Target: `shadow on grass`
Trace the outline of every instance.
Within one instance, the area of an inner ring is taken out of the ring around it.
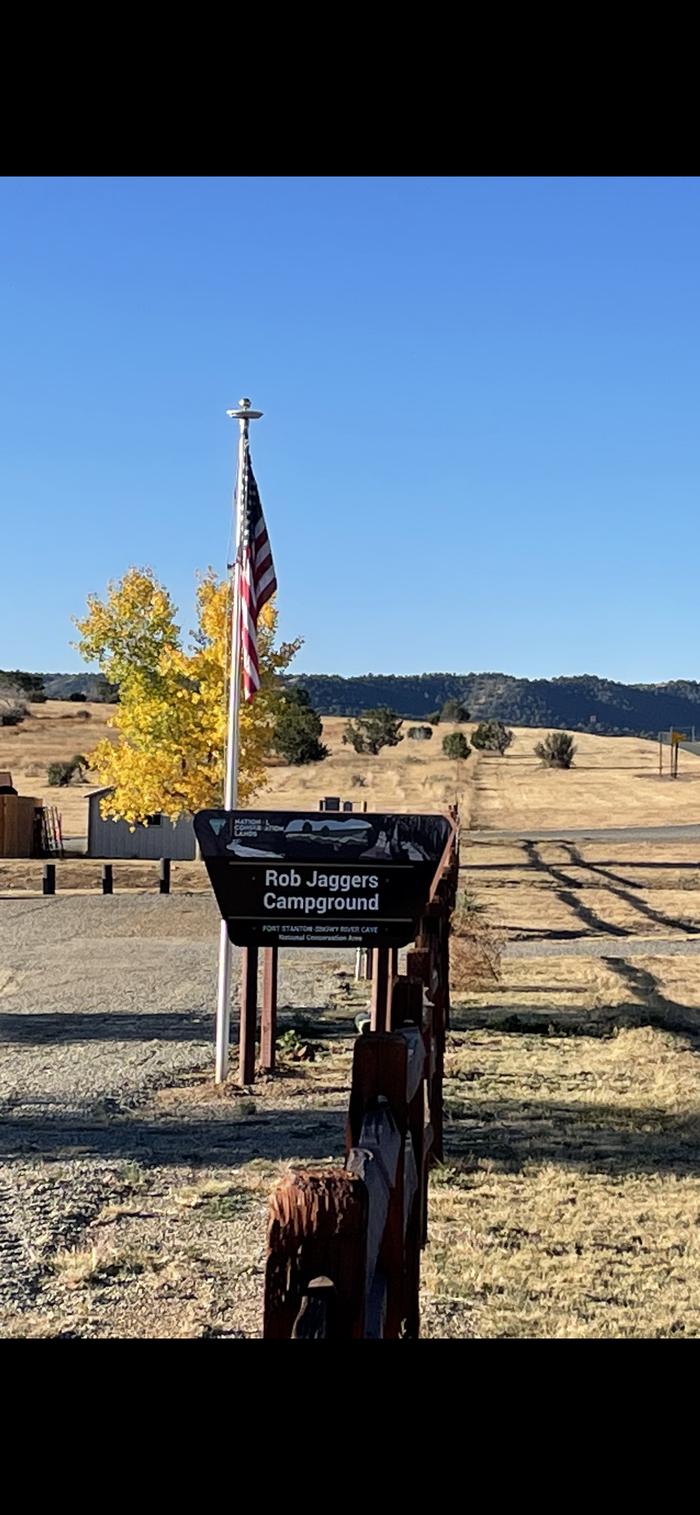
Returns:
[[[661,1108],[622,1108],[618,1105],[565,1104],[533,1100],[472,1101],[452,1084],[446,1100],[446,1163],[451,1169],[464,1161],[466,1169],[486,1160],[506,1171],[519,1171],[526,1163],[541,1162],[600,1171],[700,1173],[700,1128],[697,1119],[678,1117]],[[136,1162],[144,1168],[231,1164],[237,1166],[253,1160],[320,1162],[332,1157],[342,1163],[345,1108],[334,1110],[277,1111],[269,1116],[217,1120],[145,1119],[137,1116],[101,1122],[65,1117],[47,1120],[27,1118],[7,1119],[0,1130],[0,1154],[5,1162],[30,1156],[65,1161],[74,1147],[76,1156]]]
[[[453,1003],[451,1009],[451,1030],[460,1032],[476,1029],[548,1036],[605,1038],[613,1036],[621,1029],[648,1027],[677,1033],[687,1038],[689,1046],[700,1052],[700,1009],[671,999],[664,995],[655,976],[651,971],[623,958],[601,956],[599,961],[633,990],[636,998],[632,1001],[610,1006],[582,1002],[561,1006],[518,1000],[517,995],[527,992],[540,995],[572,993],[571,986],[534,984],[529,990],[524,986],[509,993],[504,987],[501,1000],[477,1006]]]
[[[630,936],[629,928],[611,924],[585,904],[581,896],[581,884],[555,865],[544,861],[538,844],[532,841],[525,841],[524,846],[533,869],[547,873],[560,887],[557,891],[557,898],[575,913],[589,929],[599,934],[621,936]],[[687,919],[669,916],[639,899],[627,888],[612,885],[614,874],[605,874],[608,893],[628,904],[641,914],[655,923],[691,935],[698,934],[698,927]],[[599,874],[595,865],[587,864],[573,844],[566,844],[574,866],[588,868]]]
[[[685,1177],[700,1172],[700,1130],[696,1119],[673,1116],[661,1108],[624,1109],[610,1105],[550,1105],[535,1101],[501,1101],[473,1107],[468,1115],[464,1105],[448,1099],[445,1135],[448,1168],[463,1166],[465,1175],[477,1163],[487,1161],[503,1171],[517,1172],[530,1163],[549,1163],[593,1171],[625,1174],[663,1172]]]

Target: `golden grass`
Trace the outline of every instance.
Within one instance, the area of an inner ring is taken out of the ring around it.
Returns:
[[[624,933],[631,936],[683,936],[700,930],[700,870],[696,843],[681,841],[642,843],[490,842],[465,835],[461,847],[461,881],[482,908],[487,921],[510,936]]]
[[[196,1209],[201,1207],[209,1200],[230,1197],[238,1192],[238,1186],[229,1180],[223,1179],[206,1178],[196,1183],[185,1186],[174,1195],[175,1202],[179,1207],[187,1209]]]
[[[639,738],[613,738],[574,733],[577,750],[572,769],[565,771],[543,769],[533,751],[535,742],[542,739],[542,732],[532,728],[518,728],[509,754],[503,759],[488,753],[481,756],[477,766],[472,807],[472,825],[502,829],[655,826],[697,822],[700,806],[700,759],[682,752],[679,779],[658,778],[658,744]]]
[[[461,728],[451,724],[437,727],[429,742],[416,742],[406,737],[396,748],[384,748],[377,756],[359,755],[341,741],[348,721],[343,717],[326,717],[323,722],[323,740],[329,749],[329,757],[321,763],[297,767],[276,764],[268,769],[268,784],[260,799],[267,807],[317,808],[320,797],[331,795],[360,804],[366,800],[368,810],[444,810],[448,805],[459,803],[465,824],[469,815],[473,756],[463,762],[448,758],[442,752],[442,736]],[[404,730],[412,723],[407,720]],[[362,778],[362,784],[353,781]]]
[[[65,1287],[71,1289],[80,1287],[97,1277],[104,1265],[107,1253],[96,1245],[85,1249],[71,1248],[59,1251],[49,1261],[50,1267],[60,1278]]]
[[[430,1205],[430,1242],[424,1262],[425,1323],[428,1334],[446,1336],[609,1337],[700,1335],[700,1126],[696,1044],[653,1027],[634,1027],[603,1038],[561,1034],[562,1006],[558,1026],[550,1036],[459,1028],[450,1034],[446,1073],[448,1163],[432,1177]]]
[[[454,994],[446,1058],[446,1162],[431,1178],[428,1246],[422,1258],[422,1332],[423,1336],[594,1337],[700,1336],[700,1126],[696,1040],[700,1024],[700,961],[659,956],[632,963],[575,958],[503,959],[501,981],[476,993]],[[349,1084],[354,1002],[368,991],[358,985],[343,1028],[316,1026],[321,1054],[315,1063],[291,1067],[285,1077],[256,1085],[257,1114],[264,1117],[255,1131],[256,1158],[234,1165],[150,1175],[127,1165],[114,1176],[122,1187],[146,1186],[143,1205],[117,1203],[102,1210],[87,1232],[82,1251],[64,1253],[44,1296],[46,1314],[0,1324],[0,1334],[179,1335],[260,1334],[262,1275],[268,1192],[298,1160],[281,1154],[275,1113],[295,1114],[306,1138],[318,1122],[318,1137],[310,1164],[336,1166],[342,1154],[342,1122]],[[190,1088],[168,1090],[167,1117],[188,1120]],[[218,1115],[221,1105],[204,1074],[201,1095]],[[153,1095],[152,1115],[160,1108],[165,1091]]]
[[[473,723],[459,729],[450,723],[436,727],[432,740],[424,744],[405,739],[395,748],[386,748],[375,757],[359,755],[341,742],[347,719],[327,716],[323,723],[323,738],[331,754],[324,762],[296,768],[274,761],[267,770],[268,783],[259,800],[269,808],[315,808],[324,794],[366,803],[369,809],[439,810],[458,802],[464,826],[496,828],[656,825],[696,821],[699,811],[700,761],[684,752],[679,780],[658,779],[656,743],[635,738],[611,738],[574,734],[578,749],[574,767],[568,773],[542,769],[532,750],[542,731],[516,727],[514,743],[506,758],[473,752],[467,761],[448,760],[442,752],[442,738],[456,729],[473,730]],[[87,794],[96,781],[59,790],[46,784],[47,764],[89,751],[111,731],[107,724],[116,707],[92,702],[51,701],[30,707],[30,714],[18,728],[0,728],[0,768],[10,768],[17,790],[56,804],[62,813],[65,835],[81,836],[87,831]]]
[[[700,1027],[700,961],[659,956],[632,962],[575,958],[504,959],[500,984],[456,998],[446,1057],[446,1163],[431,1178],[429,1245],[424,1260],[424,1323],[427,1335],[538,1337],[649,1337],[700,1336],[700,1114],[697,1064]]]
[[[107,723],[116,707],[95,702],[48,701],[44,704],[30,705],[27,717],[20,726],[10,728],[0,727],[0,769],[9,769],[12,773],[14,786],[20,794],[30,795],[57,806],[62,813],[64,835],[87,835],[87,795],[97,784],[96,776],[90,773],[88,785],[76,784],[62,788],[52,787],[47,784],[47,767],[53,761],[68,761],[77,754],[89,754],[99,741],[110,734]]]

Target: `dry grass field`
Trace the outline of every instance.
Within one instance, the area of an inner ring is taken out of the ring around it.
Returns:
[[[532,749],[543,732],[521,727],[506,758],[473,752],[465,762],[447,758],[442,751],[442,737],[458,728],[450,724],[438,727],[429,743],[405,739],[395,748],[385,748],[377,757],[359,756],[342,742],[345,718],[326,717],[323,735],[330,757],[320,764],[294,768],[275,761],[268,769],[268,783],[259,800],[268,807],[317,808],[319,798],[326,794],[367,803],[368,809],[431,810],[458,802],[465,829],[537,829],[681,824],[700,820],[700,760],[683,752],[678,780],[658,779],[656,743],[639,739],[576,735],[577,756],[570,772],[543,771]],[[19,793],[35,795],[57,805],[62,814],[64,835],[86,836],[88,784],[51,789],[46,781],[48,763],[87,753],[108,733],[112,705],[52,701],[30,707],[28,718],[18,727],[0,728],[0,768],[10,768]]]
[[[502,982],[482,991],[456,996],[446,1062],[446,1097],[449,1120],[446,1165],[434,1174],[431,1197],[431,1242],[425,1258],[425,1314],[430,1334],[451,1336],[583,1337],[700,1336],[700,1125],[698,1062],[700,1023],[700,960],[661,956],[628,962],[625,958],[594,961],[571,957],[504,961]]]
[[[30,795],[57,806],[62,815],[64,836],[81,836],[87,833],[87,794],[91,786],[78,784],[60,788],[48,786],[47,766],[54,761],[68,761],[77,754],[87,755],[108,733],[107,723],[115,707],[95,702],[48,701],[29,706],[27,718],[17,727],[0,727],[0,769],[11,770],[14,785],[19,794]],[[97,781],[93,775],[93,788]]]
[[[698,841],[674,839],[654,842],[578,842],[530,841],[498,842],[466,834],[461,841],[462,883],[493,925],[505,930],[508,936],[540,939],[607,934],[675,937],[700,931],[700,858]]]
[[[534,744],[542,739],[543,731],[518,727],[513,744],[504,760],[490,753],[479,758],[471,771],[470,824],[478,828],[523,829],[646,827],[700,822],[700,759],[682,751],[677,780],[658,777],[658,744],[641,738],[603,737],[574,733],[577,751],[571,771],[543,770],[533,752]]]

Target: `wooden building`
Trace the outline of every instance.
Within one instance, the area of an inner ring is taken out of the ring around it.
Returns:
[[[42,830],[41,825],[42,803],[38,798],[0,792],[0,858],[25,858],[42,855]]]

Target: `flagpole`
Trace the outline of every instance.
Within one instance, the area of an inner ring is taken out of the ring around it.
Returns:
[[[227,811],[236,809],[237,801],[239,760],[240,673],[241,649],[240,585],[242,529],[245,516],[247,484],[245,462],[250,420],[259,419],[263,413],[252,409],[249,398],[241,398],[238,409],[227,410],[228,417],[239,421],[238,463],[235,502],[235,555],[232,567],[232,614],[227,736],[226,741],[224,807]],[[228,1071],[230,1016],[231,947],[226,922],[222,919],[220,931],[216,1024],[216,1057],[215,1080],[217,1084],[224,1082]]]

